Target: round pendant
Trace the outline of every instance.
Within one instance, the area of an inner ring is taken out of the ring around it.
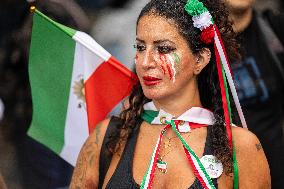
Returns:
[[[206,171],[211,178],[216,178],[220,177],[223,171],[223,166],[221,162],[217,160],[217,158],[215,156],[211,155],[205,155],[199,160],[201,161],[203,165],[206,170]]]

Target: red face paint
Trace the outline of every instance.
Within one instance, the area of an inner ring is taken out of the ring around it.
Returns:
[[[165,64],[166,59],[165,61],[165,55],[164,57],[161,53],[160,56],[160,61],[163,63],[160,65],[162,70],[163,70],[163,73],[165,76],[166,72],[165,67],[164,67],[166,63]]]
[[[160,54],[160,60],[162,61],[162,65],[161,66],[164,72],[164,76],[166,72],[165,70],[165,66],[164,68],[165,65],[167,69],[169,74],[170,79],[171,81],[173,76],[171,68],[169,65],[167,58],[164,54]]]

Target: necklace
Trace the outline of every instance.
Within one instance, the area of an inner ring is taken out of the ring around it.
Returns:
[[[167,174],[167,169],[168,163],[165,161],[164,160],[165,157],[176,149],[177,149],[178,145],[177,144],[173,145],[172,142],[173,144],[172,140],[179,137],[175,136],[171,137],[166,137],[165,135],[165,139],[166,139],[163,143],[163,150],[164,154],[160,153],[157,161],[157,167],[159,171],[165,174],[166,172]],[[186,138],[187,138],[191,135],[188,134]]]

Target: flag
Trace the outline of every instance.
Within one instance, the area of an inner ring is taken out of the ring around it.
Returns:
[[[137,80],[135,75],[121,64],[104,49],[93,39],[85,33],[71,29],[52,20],[37,10],[36,9],[33,18],[33,24],[32,35],[29,59],[29,74],[32,93],[33,111],[33,116],[31,126],[28,132],[29,135],[55,152],[72,165],[75,165],[80,150],[86,139],[99,121],[103,120],[114,107],[124,98],[128,96],[133,86]]]

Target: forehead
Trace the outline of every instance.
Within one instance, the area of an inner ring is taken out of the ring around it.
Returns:
[[[146,40],[151,40],[164,39],[162,38],[169,39],[175,41],[184,40],[183,38],[178,31],[177,25],[173,21],[160,16],[152,15],[146,15],[140,18],[140,19],[137,26],[137,36],[139,39]]]

